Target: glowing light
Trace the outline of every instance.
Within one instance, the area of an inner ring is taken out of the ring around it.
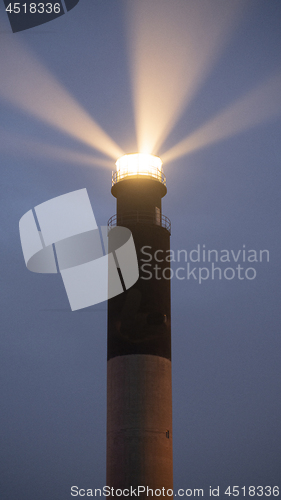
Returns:
[[[20,45],[10,37],[2,37],[1,41],[0,64],[1,69],[0,80],[0,97],[4,98],[5,102],[8,102],[43,122],[84,143],[114,159],[125,153],[77,102],[69,93],[39,61],[24,48],[22,41]]]
[[[70,149],[68,149],[44,143],[16,133],[9,133],[0,127],[0,151],[6,150],[12,155],[18,157],[52,159],[63,162],[72,163],[76,165],[81,165],[90,167],[97,166],[112,169],[112,161],[107,159],[94,157],[93,155],[83,153]],[[15,143],[17,146],[15,149]]]
[[[219,1],[215,3],[208,0],[190,2],[182,0],[141,0],[128,2],[128,34],[131,76],[138,149],[142,153],[153,153],[157,152],[187,105],[191,102],[225,45],[226,38],[230,36],[236,20],[243,7],[242,2],[231,2]]]
[[[115,183],[127,177],[135,176],[148,176],[163,182],[162,162],[160,158],[156,156],[148,154],[140,153],[133,154],[129,154],[123,156],[117,160],[116,164]]]
[[[281,102],[280,98],[281,78],[281,74],[277,74],[261,84],[225,109],[219,114],[210,120],[187,137],[163,154],[162,157],[165,163],[171,161],[200,149],[246,130],[274,117],[281,115]]]

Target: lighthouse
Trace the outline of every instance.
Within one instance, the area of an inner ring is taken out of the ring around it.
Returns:
[[[162,199],[167,193],[166,180],[162,168],[161,158],[148,154],[127,154],[116,161],[116,170],[112,175],[112,187],[111,191],[117,202],[116,215],[112,216],[108,223],[109,227],[120,226],[128,228],[132,233],[138,258],[139,270],[139,279],[131,288],[108,300],[107,392],[107,471],[106,484],[115,490],[120,497],[132,496],[131,489],[136,489],[139,498],[146,498],[153,495],[162,498],[173,495],[172,418],[171,347],[171,324],[170,279],[165,278],[168,264],[162,257],[170,248],[171,225],[169,219],[162,214]],[[158,268],[157,275],[152,271],[157,264]],[[164,276],[160,270],[166,269]],[[122,283],[122,275],[119,269],[120,278]]]

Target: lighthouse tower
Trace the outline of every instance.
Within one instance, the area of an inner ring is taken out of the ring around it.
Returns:
[[[170,247],[170,220],[162,214],[161,202],[167,191],[161,160],[156,156],[144,154],[128,154],[116,161],[116,170],[112,177],[112,194],[117,200],[117,213],[109,221],[109,226],[124,226],[132,232],[137,253],[140,277],[133,287],[108,301],[108,351],[107,374],[107,473],[106,484],[114,489],[127,490],[124,495],[131,497],[131,488],[139,488],[139,498],[146,498],[152,496],[147,487],[160,498],[172,498],[173,478],[172,445],[172,397],[171,374],[171,328],[170,281],[166,271],[169,263],[163,259]],[[165,267],[164,277],[162,272]]]

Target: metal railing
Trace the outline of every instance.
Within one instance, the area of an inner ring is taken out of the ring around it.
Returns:
[[[109,229],[116,226],[120,226],[128,224],[136,224],[138,223],[152,225],[156,225],[164,228],[168,230],[171,235],[171,222],[169,218],[164,215],[160,214],[154,214],[150,212],[145,212],[131,211],[133,212],[128,212],[117,216],[117,214],[113,215],[108,221]]]
[[[152,178],[159,181],[160,182],[165,186],[166,186],[166,178],[162,170],[159,169],[155,167],[149,166],[150,167],[146,170],[148,171],[142,170],[141,172],[139,171],[134,172],[130,170],[125,170],[112,172],[112,186],[113,186],[118,182],[126,178],[132,177],[137,178],[143,178],[147,177]]]

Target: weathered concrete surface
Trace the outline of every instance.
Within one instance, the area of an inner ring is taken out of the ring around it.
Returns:
[[[106,484],[111,487],[123,489],[132,487],[147,486],[153,490],[165,488],[165,491],[173,488],[172,441],[172,398],[171,375],[171,361],[163,357],[143,354],[135,354],[114,357],[108,361],[107,382],[107,477]],[[148,498],[145,493],[138,498]],[[161,494],[158,498],[165,498]]]

